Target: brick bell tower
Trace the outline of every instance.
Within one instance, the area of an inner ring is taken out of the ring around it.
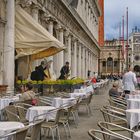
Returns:
[[[101,48],[102,47],[104,46],[104,0],[98,0],[98,1],[101,11],[102,14],[101,15],[99,18],[99,26],[98,33],[99,37],[98,38],[98,42]]]

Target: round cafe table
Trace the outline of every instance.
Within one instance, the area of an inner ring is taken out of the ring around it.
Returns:
[[[127,109],[140,109],[140,99],[127,99]]]
[[[0,130],[0,134],[1,136],[9,133],[13,131],[24,127],[24,124],[20,122],[15,122],[7,121],[5,122],[0,122],[0,127],[1,125]],[[7,140],[7,138],[2,138],[4,139],[0,139],[3,140]]]
[[[130,109],[126,110],[126,117],[128,122],[130,126],[130,130],[131,129],[136,126],[137,126],[137,125],[140,121],[140,109]]]
[[[133,136],[133,140],[140,140],[140,131],[136,131],[138,132],[135,132]]]
[[[62,107],[68,105],[72,105],[76,104],[76,99],[74,98],[67,98],[55,97],[57,98],[53,98],[52,105],[52,106],[57,107],[55,108]]]
[[[35,116],[42,115],[40,114],[45,114],[46,112],[46,116],[41,116],[37,118],[40,119],[47,118],[45,119],[50,120],[55,119],[56,115],[56,112],[58,111],[53,111],[49,113],[48,112],[52,110],[55,110],[56,108],[52,106],[35,106],[28,108],[26,115],[26,119],[30,122],[32,122]]]
[[[140,94],[129,94],[125,95],[125,98],[128,99],[140,99]]]

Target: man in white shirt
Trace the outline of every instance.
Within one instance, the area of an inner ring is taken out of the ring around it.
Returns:
[[[133,71],[132,73],[132,68],[129,68],[129,71],[124,74],[123,79],[124,90],[125,94],[130,94],[130,92],[135,91],[135,86],[137,83],[136,75]]]

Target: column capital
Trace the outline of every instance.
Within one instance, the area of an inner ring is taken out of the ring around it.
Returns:
[[[65,29],[64,36],[67,37],[72,37],[73,36],[71,32],[67,29]]]
[[[59,24],[58,24],[56,28],[56,30],[58,30],[60,32],[64,32],[66,30],[64,26]]]
[[[74,36],[72,38],[72,42],[75,42],[73,43],[78,42],[78,38]]]

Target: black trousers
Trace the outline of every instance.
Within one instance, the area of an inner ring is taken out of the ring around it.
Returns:
[[[43,94],[43,84],[39,84],[38,87],[38,92],[41,93],[41,97]]]
[[[126,94],[130,94],[130,91],[128,90],[124,90],[125,95]]]

